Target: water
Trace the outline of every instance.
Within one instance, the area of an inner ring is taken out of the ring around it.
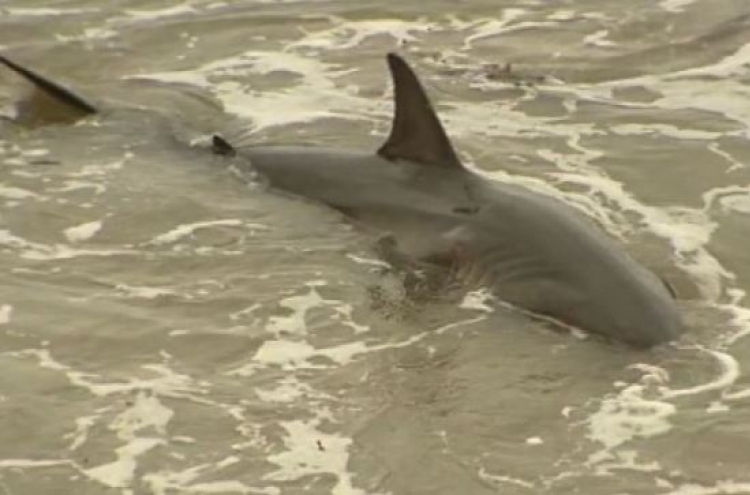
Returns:
[[[26,129],[0,122],[0,333],[0,494],[350,494],[555,493],[696,495],[749,493],[750,381],[743,363],[750,359],[749,239],[750,229],[749,113],[750,9],[745,1],[677,0],[622,2],[487,2],[207,1],[0,1],[0,49],[19,61],[68,82],[109,110],[78,126]],[[465,161],[495,180],[518,182],[581,207],[676,287],[689,329],[683,340],[645,354],[560,332],[472,291],[461,303],[404,299],[399,279],[378,258],[372,237],[321,205],[279,194],[235,174],[198,144],[215,130],[242,142],[298,142],[376,149],[389,127],[391,107],[384,53],[397,49],[417,67]],[[18,95],[19,81],[3,69],[0,73],[0,101],[9,108]]]

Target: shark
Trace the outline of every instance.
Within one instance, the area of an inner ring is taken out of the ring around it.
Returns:
[[[232,158],[231,162],[261,175],[270,187],[329,205],[354,221],[381,232],[391,252],[425,265],[450,268],[459,281],[488,288],[498,299],[526,311],[642,350],[679,338],[686,328],[674,296],[662,279],[628,253],[621,243],[578,209],[554,197],[517,185],[493,180],[463,164],[416,73],[401,55],[389,53],[386,58],[393,85],[394,112],[390,133],[377,150],[344,149],[290,144],[272,145],[266,144],[234,145],[219,135],[212,136],[212,152]],[[99,112],[98,107],[69,89],[1,55],[0,62],[32,83],[38,92],[67,111],[53,114],[57,122],[73,121]]]

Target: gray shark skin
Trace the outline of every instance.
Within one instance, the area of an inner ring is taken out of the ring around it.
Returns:
[[[580,212],[558,200],[517,186],[489,180],[463,167],[416,75],[403,59],[391,53],[387,58],[394,84],[395,112],[390,136],[376,153],[301,146],[278,146],[258,145],[235,147],[218,136],[214,137],[214,153],[233,157],[232,162],[264,175],[271,187],[324,203],[361,222],[391,236],[399,253],[419,261],[444,266],[458,267],[459,277],[467,283],[489,287],[501,299],[516,306],[638,348],[646,348],[678,338],[684,329],[678,307],[661,280],[629,255],[616,242]],[[76,111],[83,113],[77,99],[68,99]]]

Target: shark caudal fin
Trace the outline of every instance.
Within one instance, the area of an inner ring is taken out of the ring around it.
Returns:
[[[402,159],[437,167],[454,168],[462,166],[424,90],[415,73],[401,57],[393,53],[388,53],[387,60],[393,81],[395,110],[390,136],[378,151],[379,155],[389,160]]]
[[[40,123],[57,123],[74,122],[84,117],[98,112],[97,108],[82,97],[59,84],[50,80],[31,70],[20,65],[0,54],[0,63],[8,67],[33,85],[34,89],[33,93],[19,105],[19,114],[20,120],[35,124]]]

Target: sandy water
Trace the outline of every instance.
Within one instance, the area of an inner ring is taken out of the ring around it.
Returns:
[[[750,387],[745,363],[750,356],[750,254],[750,147],[748,139],[750,112],[750,8],[745,1],[704,0],[537,2],[498,2],[192,1],[5,1],[0,2],[0,49],[17,60],[67,82],[108,109],[101,116],[72,127],[23,128],[0,121],[0,494],[490,494],[652,494],[699,495],[750,493]],[[199,145],[215,130],[244,142],[297,142],[375,149],[389,128],[391,105],[384,53],[399,49],[419,71],[465,161],[495,180],[521,183],[579,206],[676,287],[690,331],[679,342],[645,353],[565,334],[499,304],[479,290],[460,301],[411,302],[402,296],[401,280],[379,259],[371,236],[323,206],[279,194],[233,172]],[[0,70],[0,101],[10,113],[20,82]]]

